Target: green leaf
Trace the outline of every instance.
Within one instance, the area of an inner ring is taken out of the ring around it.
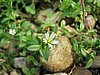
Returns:
[[[27,36],[31,36],[31,30],[28,30],[26,33]]]
[[[20,42],[19,47],[21,47],[21,48],[26,46],[26,43],[21,43]]]
[[[14,22],[11,27],[13,29],[17,28],[16,27],[16,24]]]
[[[34,75],[36,71],[35,68],[32,68],[31,70],[31,74]]]
[[[7,43],[7,39],[3,38],[4,39],[1,39],[0,45],[2,45],[2,46],[6,44]]]
[[[89,29],[87,32],[87,34],[93,34],[91,35],[96,34],[96,31],[93,29]]]
[[[85,9],[86,7],[86,11],[91,12],[91,6],[90,5],[86,5]]]
[[[23,50],[21,55],[24,56],[26,56],[26,50]]]
[[[94,50],[91,54],[90,54],[93,59],[95,59],[96,53]]]
[[[3,34],[4,33],[2,29],[0,29],[0,34]]]
[[[40,45],[32,45],[27,48],[29,51],[38,51],[40,49]]]
[[[77,43],[75,41],[74,47],[74,51],[78,54],[79,47]]]
[[[85,49],[81,49],[81,52],[84,57],[88,56],[87,55],[85,51],[83,50]]]
[[[100,0],[97,0],[97,6],[100,7]]]
[[[24,21],[22,24],[22,26],[26,25],[24,26],[28,25],[29,27],[30,23],[29,21]]]
[[[21,31],[16,35],[21,36],[22,36],[26,34],[26,32],[22,31]]]
[[[31,70],[31,74],[34,75],[36,74],[37,70],[37,68],[32,68]]]
[[[58,26],[56,24],[53,29],[53,30],[56,34],[58,30]]]
[[[31,75],[30,72],[30,71],[27,67],[23,67],[22,70],[25,75]]]
[[[25,21],[22,23],[22,27],[25,28],[29,28],[31,24],[29,21]]]
[[[86,2],[93,2],[93,0],[86,0]]]
[[[93,59],[90,59],[87,63],[85,67],[85,68],[89,68],[93,63]]]
[[[45,60],[48,60],[49,56],[49,49],[47,47],[46,49],[39,51],[41,55],[42,56],[43,56]]]
[[[35,66],[38,66],[39,65],[37,60],[35,59],[33,63],[34,63]]]
[[[39,50],[40,55],[43,56],[43,54],[42,50]]]
[[[9,20],[9,18],[6,18],[2,19],[1,23],[4,23]]]
[[[25,36],[20,36],[20,40],[25,41],[27,41],[27,37]]]
[[[66,24],[65,20],[62,20],[61,23],[61,28],[64,29]]]
[[[38,34],[37,39],[40,39],[40,42],[43,38],[42,39],[43,35],[44,34]]]
[[[38,66],[38,62],[33,56],[29,56],[28,58],[27,56],[27,60],[33,62],[35,66]]]
[[[84,30],[84,26],[83,22],[81,22],[80,27],[80,31],[83,31]]]
[[[29,11],[29,13],[34,15],[35,13],[35,5],[34,4],[30,4],[32,5],[28,6],[25,8],[28,13]]]

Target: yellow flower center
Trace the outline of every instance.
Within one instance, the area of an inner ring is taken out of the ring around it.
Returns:
[[[51,40],[49,38],[47,41],[48,44],[51,44]]]

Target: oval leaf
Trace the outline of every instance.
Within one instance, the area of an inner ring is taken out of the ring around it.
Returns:
[[[22,70],[25,75],[30,75],[30,71],[27,67],[23,67]]]
[[[65,20],[62,20],[61,23],[61,27],[62,29],[65,28],[66,23]]]
[[[86,52],[82,49],[81,48],[81,52],[84,57],[88,56],[87,55]]]
[[[38,51],[40,49],[40,45],[32,45],[27,48],[29,51]]]
[[[4,23],[9,20],[9,18],[6,18],[2,19],[1,23]]]
[[[90,59],[87,63],[85,67],[85,68],[89,68],[93,63],[93,59]]]
[[[84,26],[83,21],[80,25],[80,31],[83,31],[84,30]]]
[[[38,68],[32,68],[31,70],[31,74],[34,75],[36,75],[36,72],[38,72]]]
[[[26,11],[34,15],[35,13],[35,6],[36,5],[32,4],[31,5],[26,7]]]

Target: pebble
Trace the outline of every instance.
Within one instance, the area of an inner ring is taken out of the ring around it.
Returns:
[[[6,71],[2,70],[0,71],[0,75],[8,75],[8,73]]]
[[[26,58],[24,57],[17,57],[19,58],[15,58],[14,61],[14,67],[17,68],[22,68],[26,66]]]
[[[53,9],[49,8],[45,10],[42,10],[40,11],[38,16],[37,17],[37,23],[41,23],[42,21],[51,22],[52,21],[55,25],[55,23],[59,23],[63,17],[62,16],[63,13],[59,11],[55,12],[54,13]],[[52,16],[48,16],[47,13],[50,13],[51,15]]]
[[[55,73],[53,74],[43,74],[46,75],[69,75],[65,73]]]
[[[86,18],[86,22],[89,28],[91,29],[92,28],[93,29],[95,25],[96,22],[93,16],[92,15],[88,15]]]
[[[10,75],[23,75],[21,73],[16,71],[17,70],[12,70],[14,71],[10,72]]]
[[[92,75],[92,73],[87,69],[83,67],[77,67],[73,70],[72,75]]]
[[[94,61],[91,67],[92,68],[100,68],[100,56],[96,56]]]

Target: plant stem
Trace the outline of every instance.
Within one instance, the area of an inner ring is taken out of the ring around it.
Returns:
[[[83,17],[83,22],[86,29],[88,29],[88,25],[86,24],[85,13],[85,7],[84,0],[81,0],[82,5]]]
[[[85,9],[84,0],[81,0],[82,4],[82,8],[83,14],[83,21],[85,25]]]

